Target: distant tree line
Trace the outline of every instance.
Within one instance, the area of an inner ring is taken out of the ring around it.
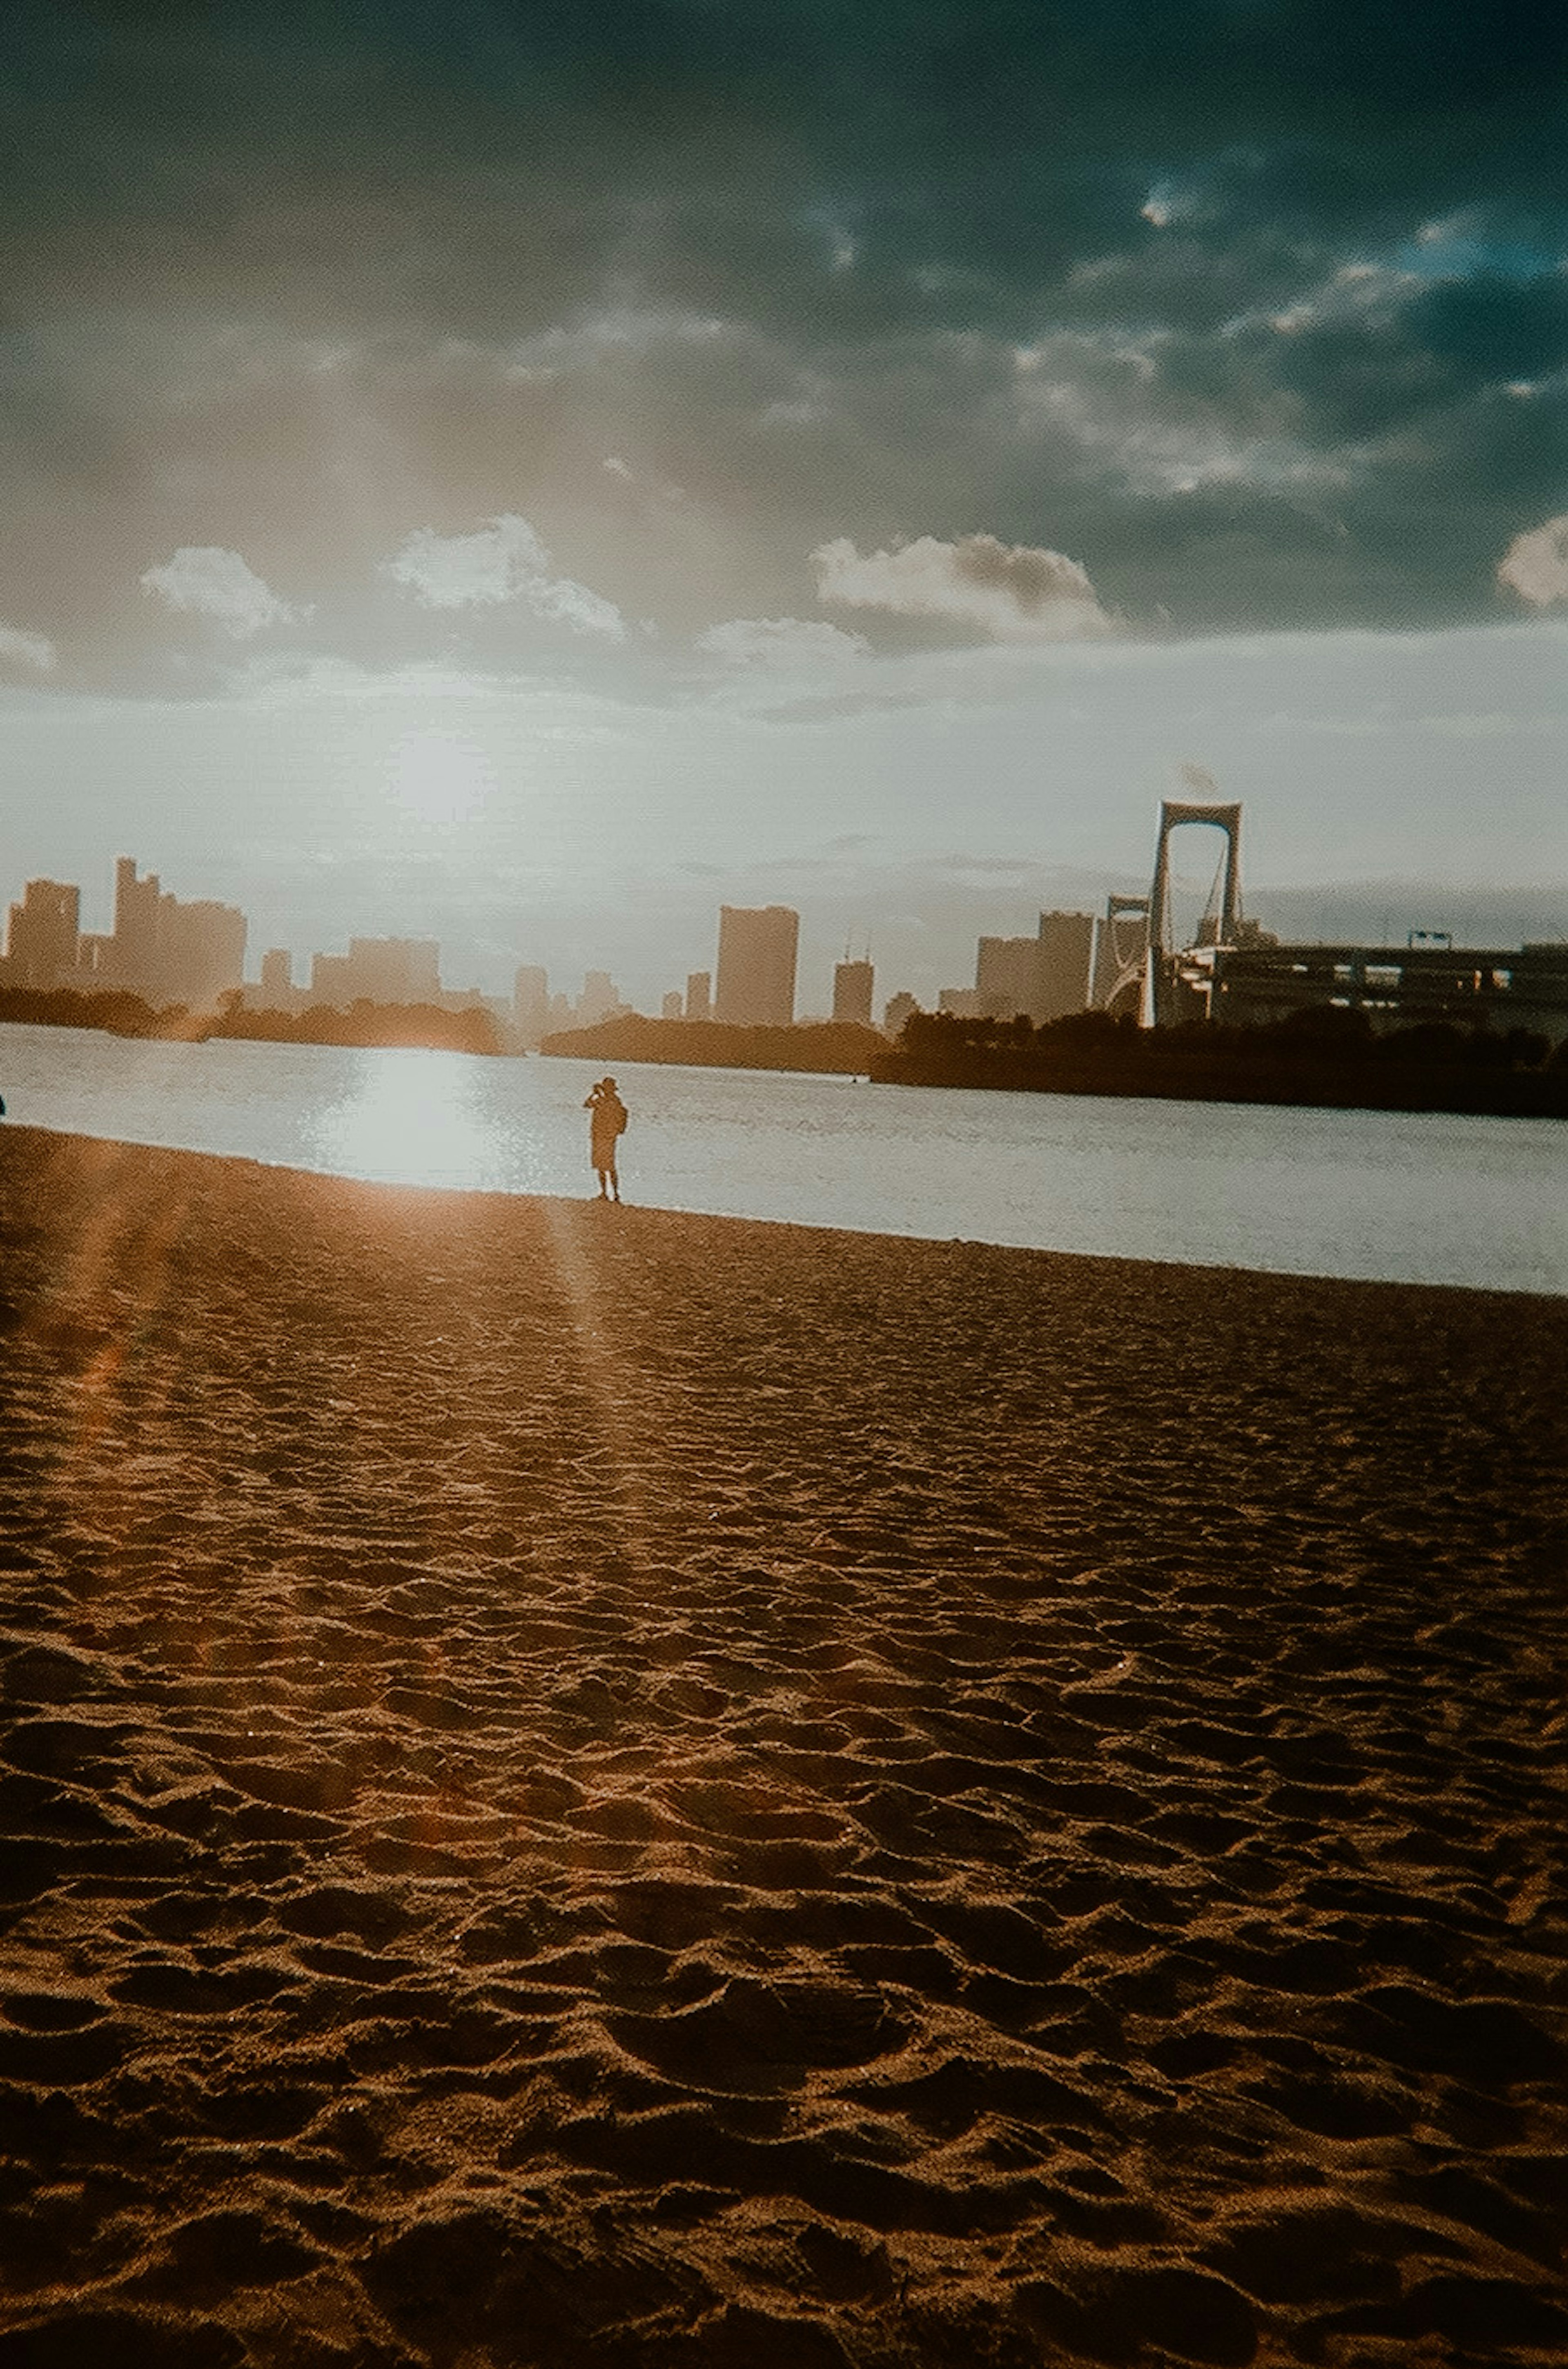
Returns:
[[[710,1022],[668,1021],[626,1013],[589,1028],[558,1032],[543,1039],[541,1054],[608,1063],[651,1062],[857,1075],[871,1073],[875,1062],[887,1051],[887,1040],[876,1029],[856,1024],[830,1022],[752,1027]]]
[[[1378,1034],[1362,1012],[1329,1007],[1299,1013],[1276,1023],[1249,1026],[1193,1023],[1153,1030],[1100,1013],[1079,1013],[1036,1026],[1025,1020],[979,1020],[921,1013],[910,1015],[896,1045],[886,1047],[872,1074],[887,1082],[1115,1095],[1398,1109],[1440,1109],[1502,1115],[1568,1116],[1568,1048],[1524,1028],[1501,1033],[1425,1022]]]
[[[0,1022],[99,1030],[127,1037],[200,1042],[216,1039],[346,1047],[419,1047],[494,1056],[502,1050],[493,1015],[482,1006],[452,1011],[431,1004],[379,1004],[361,1000],[346,1010],[317,1004],[298,1014],[245,1008],[233,991],[221,999],[217,1012],[193,1013],[181,1004],[155,1007],[134,993],[120,990],[0,989]]]

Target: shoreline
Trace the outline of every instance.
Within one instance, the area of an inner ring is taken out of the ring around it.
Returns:
[[[354,1181],[7,1127],[0,1132],[0,1414],[15,1472],[0,1671],[0,2246],[17,2360],[125,2359],[233,2369],[292,2359],[403,2369],[494,2360],[553,2369],[944,2369],[995,2364],[1540,2363],[1568,2349],[1562,2138],[1568,2109],[1562,1473],[1568,1459],[1568,1309],[1551,1297],[1215,1270]]]
[[[877,1229],[816,1224],[799,1219],[675,1208],[631,1198],[617,1205],[630,1217],[821,1236],[852,1242],[997,1252],[1023,1257],[1120,1268],[1309,1284],[1338,1285],[1365,1289],[1434,1292],[1560,1304],[1568,1299],[1568,1283],[1559,1290],[1391,1276],[1337,1276],[1316,1269],[1252,1266],[1187,1259],[1143,1257],[1129,1253],[1058,1249],[956,1235],[895,1233]],[[524,1205],[565,1210],[593,1205],[597,1196],[589,1192],[555,1195],[505,1191],[491,1187],[356,1176],[340,1170],[306,1168],[244,1154],[151,1144],[0,1119],[0,1140],[35,1136],[49,1142],[89,1146],[110,1151],[141,1152],[330,1184],[359,1186],[375,1192],[488,1203],[503,1207]]]

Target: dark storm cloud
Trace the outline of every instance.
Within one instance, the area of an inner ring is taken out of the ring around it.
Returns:
[[[1568,24],[1560,6],[1454,1],[1409,12],[1309,0],[1041,7],[1030,0],[912,0],[894,10],[795,0],[609,0],[589,11],[497,5],[58,6],[12,10],[0,120],[0,254],[12,310],[0,338],[0,433],[12,487],[0,615],[106,669],[158,647],[140,577],[178,547],[228,548],[344,647],[412,631],[376,594],[377,568],[412,532],[468,533],[502,512],[527,518],[576,582],[679,638],[723,617],[788,617],[813,598],[809,553],[838,535],[866,548],[976,536],[1069,555],[1132,626],[1168,612],[1178,628],[1428,620],[1493,612],[1501,553],[1564,506],[1568,208],[1561,174]]]

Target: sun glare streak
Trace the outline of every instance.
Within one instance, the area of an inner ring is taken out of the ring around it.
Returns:
[[[647,1570],[650,1559],[647,1476],[634,1448],[638,1439],[648,1445],[650,1436],[631,1398],[628,1372],[618,1348],[613,1308],[606,1306],[597,1288],[593,1263],[585,1256],[576,1234],[579,1212],[549,1198],[544,1203],[557,1268],[573,1316],[576,1353],[612,1471],[603,1505],[606,1541],[639,1574]]]
[[[467,820],[483,809],[497,784],[489,757],[467,735],[448,729],[423,728],[404,733],[391,749],[389,766],[389,788],[395,803],[409,818],[418,823],[448,825]]]

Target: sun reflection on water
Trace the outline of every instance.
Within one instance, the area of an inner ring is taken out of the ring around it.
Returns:
[[[497,1182],[494,1134],[478,1098],[474,1060],[450,1053],[410,1049],[374,1049],[359,1055],[346,1092],[322,1114],[316,1127],[316,1148],[324,1162],[338,1172],[381,1181],[476,1188]]]

